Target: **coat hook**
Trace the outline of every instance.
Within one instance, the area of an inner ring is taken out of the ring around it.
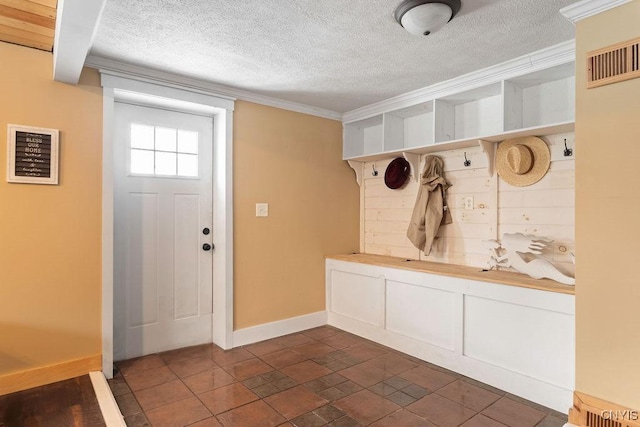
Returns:
[[[564,142],[565,147],[564,152],[564,156],[567,157],[572,156],[573,154],[573,149],[568,148],[567,145],[567,141],[565,137]]]
[[[375,164],[376,163],[372,164],[372,176],[378,176],[378,171],[376,169]]]
[[[466,152],[464,152],[464,159],[465,157],[464,165],[465,167],[469,167],[471,165],[471,161],[467,159]]]

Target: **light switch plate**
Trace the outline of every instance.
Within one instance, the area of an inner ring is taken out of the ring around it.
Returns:
[[[466,210],[473,210],[474,208],[474,200],[473,196],[468,196],[463,198],[464,208]]]
[[[268,203],[256,203],[256,217],[268,217]]]

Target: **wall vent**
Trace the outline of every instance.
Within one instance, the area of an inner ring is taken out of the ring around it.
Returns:
[[[578,392],[574,392],[574,402],[573,406],[569,411],[569,422],[580,427],[640,427],[640,410],[632,410],[616,404],[602,400],[586,394]]]
[[[587,53],[587,88],[592,88],[640,77],[640,38],[632,40]]]
[[[621,423],[610,419],[604,419],[601,415],[587,411],[586,412],[586,427],[623,427]]]

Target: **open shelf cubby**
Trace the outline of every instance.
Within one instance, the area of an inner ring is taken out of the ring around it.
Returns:
[[[466,91],[435,100],[435,142],[443,142],[494,134],[502,132],[502,91],[501,82]]]
[[[574,64],[570,63],[517,77],[504,81],[504,129],[508,131],[565,122],[573,121],[575,116],[575,87]]]
[[[493,151],[489,149],[489,143],[496,143],[505,139],[526,136],[541,136],[573,131],[575,116],[575,61],[561,64],[477,86],[446,93],[434,99],[421,100],[412,105],[382,112],[374,116],[344,124],[344,159],[361,162],[375,160],[400,155],[410,158],[416,155],[480,145],[489,157]]]
[[[383,152],[383,115],[378,115],[373,117],[344,125],[344,132],[343,155],[345,159],[365,155]]]
[[[409,107],[389,112],[384,114],[384,151],[391,151],[424,146],[434,143],[433,134],[434,118],[433,101],[429,101]]]

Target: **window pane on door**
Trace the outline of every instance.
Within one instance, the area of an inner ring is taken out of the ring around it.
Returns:
[[[155,173],[158,175],[176,175],[176,153],[171,153],[155,151]]]
[[[191,177],[198,177],[198,156],[190,154],[178,154],[178,175],[182,176]]]
[[[154,148],[154,126],[149,126],[137,124],[131,124],[131,148],[139,148],[153,150]]]
[[[156,127],[155,132],[155,149],[161,151],[176,151],[176,129],[173,129]]]
[[[178,130],[178,152],[185,153],[198,154],[198,133],[192,131]]]
[[[154,174],[154,151],[133,149],[131,151],[131,172],[139,174]]]
[[[199,173],[198,163],[199,139],[199,133],[187,130],[144,125],[132,123],[130,129],[131,147],[130,151],[131,161],[130,173],[135,174],[171,176],[190,178],[197,178]]]

